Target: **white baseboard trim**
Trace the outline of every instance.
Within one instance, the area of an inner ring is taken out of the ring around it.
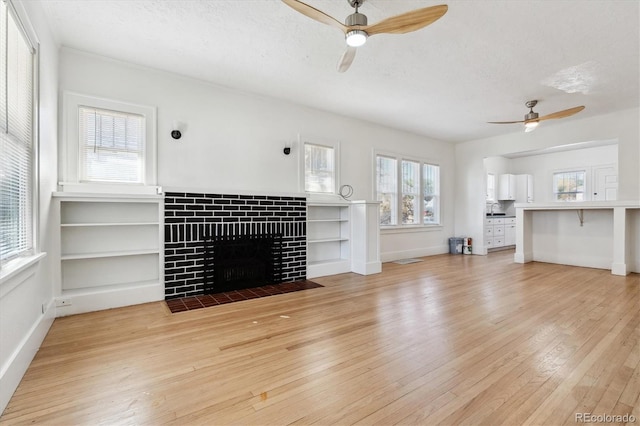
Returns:
[[[117,286],[88,289],[64,292],[62,296],[55,298],[58,302],[64,299],[70,301],[70,304],[56,307],[56,317],[59,317],[83,313],[109,309],[146,303],[164,300],[164,287],[163,283],[153,283],[151,284]]]
[[[380,261],[376,261],[372,262],[352,262],[352,272],[357,273],[363,275],[367,275],[379,273],[382,271],[382,265]]]
[[[536,253],[533,257],[533,261],[574,266],[601,269],[610,270],[612,263],[610,259],[596,258],[597,257],[590,258],[583,256],[577,256],[568,254],[546,253]]]
[[[49,330],[55,318],[55,305],[52,298],[49,302],[43,314],[33,325],[9,359],[0,372],[0,413],[2,413],[6,407],[41,345]]]
[[[630,271],[627,269],[627,265],[624,263],[613,263],[611,266],[611,273],[614,275],[619,275],[624,276],[628,275]]]
[[[402,259],[420,257],[430,256],[449,253],[449,248],[447,244],[442,246],[438,246],[416,249],[400,251],[387,252],[381,253],[381,258],[382,262],[389,262],[398,260]]]

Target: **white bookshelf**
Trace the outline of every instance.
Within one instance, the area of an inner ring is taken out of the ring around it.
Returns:
[[[350,206],[349,202],[308,202],[307,207],[307,277],[311,278],[348,272],[351,270],[351,251]]]
[[[152,195],[142,196],[130,196],[99,194],[55,193],[54,198],[59,219],[60,267],[60,282],[56,297],[57,305],[57,315],[61,316],[160,300],[164,299],[163,258],[163,200],[161,196]]]
[[[379,202],[352,201],[348,202],[312,202],[307,203],[307,277],[311,278],[349,272],[354,272],[364,275],[372,274],[381,272],[379,236]]]

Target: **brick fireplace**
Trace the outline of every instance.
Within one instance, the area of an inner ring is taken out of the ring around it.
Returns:
[[[172,299],[202,294],[205,286],[205,239],[217,236],[245,234],[250,235],[278,234],[282,236],[282,253],[281,276],[283,282],[297,281],[306,279],[306,198],[299,197],[166,192],[165,197],[165,257],[164,264],[165,286],[165,299]]]

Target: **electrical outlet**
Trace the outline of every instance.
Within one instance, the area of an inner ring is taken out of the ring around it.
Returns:
[[[56,307],[61,307],[68,306],[72,305],[72,302],[70,298],[57,298],[56,301]]]

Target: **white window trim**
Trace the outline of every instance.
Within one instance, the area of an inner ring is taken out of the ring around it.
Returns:
[[[374,149],[372,157],[372,189],[373,187],[372,199],[377,201],[377,175],[376,177],[377,164],[376,160],[378,156],[393,158],[397,161],[397,183],[398,187],[397,196],[397,206],[401,206],[402,197],[402,193],[400,189],[400,173],[402,161],[412,161],[420,163],[421,174],[422,172],[422,165],[426,164],[438,166],[440,170],[440,176],[438,212],[439,223],[435,224],[405,224],[399,223],[395,225],[379,225],[382,233],[422,232],[426,230],[434,230],[441,229],[444,225],[444,219],[442,213],[442,191],[441,193],[442,183],[441,179],[442,173],[442,167],[439,160],[418,157],[387,151]],[[400,220],[400,211],[397,211],[399,222]],[[421,182],[421,190],[423,190]]]
[[[327,198],[335,199],[336,197],[340,198],[339,194],[340,182],[340,141],[329,141],[325,139],[312,137],[304,137],[298,134],[299,170],[299,192],[306,193],[309,197],[318,199],[323,197]],[[333,192],[331,193],[308,192],[305,188],[305,159],[304,155],[305,150],[304,146],[306,143],[331,148],[333,148],[335,157],[334,162],[335,173],[334,174],[334,185]]]
[[[577,201],[568,200],[564,201],[558,200],[556,198],[554,179],[555,174],[561,173],[582,172],[584,173],[584,190],[583,195],[584,201],[591,201],[591,167],[574,167],[570,168],[566,168],[553,170],[551,174],[551,198],[553,202],[562,203],[566,203],[581,202]]]
[[[161,190],[156,186],[157,182],[157,109],[154,107],[129,103],[65,91],[63,95],[63,113],[64,121],[63,125],[61,165],[60,174],[63,180],[59,183],[62,191],[73,192],[102,193],[107,192],[141,194],[157,194]],[[85,106],[142,115],[145,119],[145,139],[143,184],[94,182],[86,183],[80,181],[80,176],[79,127],[78,107]]]
[[[33,80],[32,129],[33,140],[32,151],[32,186],[31,190],[32,206],[32,215],[31,219],[32,225],[32,249],[22,255],[0,263],[0,298],[34,274],[40,260],[46,256],[46,252],[41,252],[39,219],[40,215],[40,182],[39,178],[40,162],[40,78],[40,42],[24,7],[21,3],[15,3],[11,0],[6,0],[7,12],[14,14],[16,24],[30,45],[33,50]]]

